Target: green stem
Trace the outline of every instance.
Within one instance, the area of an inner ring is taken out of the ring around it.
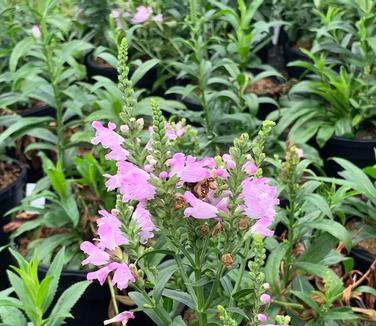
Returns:
[[[115,313],[117,316],[119,313],[119,309],[117,303],[115,291],[111,281],[110,275],[109,277],[108,275],[107,280],[110,292],[112,302]]]
[[[197,311],[198,315],[199,323],[200,326],[205,326],[207,323],[207,313],[205,307],[204,287],[202,286],[196,286],[197,304]],[[199,251],[196,247],[195,254],[195,282],[199,282],[201,278],[201,258],[200,260],[201,255]]]
[[[303,305],[295,303],[293,303],[282,301],[276,300],[272,300],[272,303],[274,303],[282,306],[294,308],[298,309],[303,310],[305,309]]]
[[[292,255],[294,243],[294,226],[295,204],[295,196],[292,196],[290,200],[289,218],[288,235],[288,250],[286,256],[283,280],[284,278],[284,286],[287,286],[288,281],[289,277],[289,272],[292,259]]]
[[[54,72],[52,65],[53,58],[52,57],[52,50],[46,39],[46,34],[47,28],[43,19],[40,23],[41,29],[41,34],[44,54],[46,62],[48,78],[51,84],[54,96],[56,113],[56,117],[57,141],[57,158],[64,168],[64,142],[65,144],[64,133],[63,110],[61,99],[61,94],[59,89],[57,85],[57,77]]]
[[[245,242],[244,255],[244,257],[240,266],[240,271],[238,279],[237,279],[233,290],[231,294],[230,302],[229,306],[232,306],[233,302],[233,296],[238,290],[243,278],[244,273],[248,259],[251,241],[251,237],[249,235]]]
[[[208,297],[206,301],[205,309],[207,309],[209,308],[211,303],[214,298],[215,295],[218,288],[219,282],[220,284],[220,279],[224,270],[224,265],[222,264],[220,264],[219,269],[218,267],[216,275]]]
[[[191,296],[194,302],[197,303],[198,301],[198,299],[189,279],[186,273],[184,268],[183,263],[178,253],[175,255],[175,259],[181,275],[186,286],[187,290]]]

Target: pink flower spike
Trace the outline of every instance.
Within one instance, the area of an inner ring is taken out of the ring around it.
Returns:
[[[159,14],[155,16],[154,15],[153,20],[156,22],[163,22],[163,18],[162,14]]]
[[[187,191],[184,194],[184,199],[193,207],[189,207],[184,210],[184,215],[187,217],[191,216],[197,219],[200,219],[217,218],[218,208],[195,197],[191,192]]]
[[[101,285],[103,285],[105,282],[108,275],[112,270],[107,266],[104,267],[94,272],[89,272],[87,275],[87,280],[98,280]]]
[[[121,322],[122,326],[125,326],[129,320],[130,319],[134,319],[135,317],[134,312],[124,311],[112,318],[104,321],[104,325],[106,325],[117,322]]]
[[[271,296],[267,294],[262,294],[260,297],[261,302],[265,303],[269,303],[271,300]]]
[[[257,315],[257,317],[258,321],[263,322],[267,321],[267,316],[265,314],[261,314],[261,313]]]
[[[82,265],[92,264],[98,266],[107,264],[110,258],[109,254],[104,251],[88,241],[85,241],[81,243],[80,248],[83,252],[90,256],[89,257],[82,261]]]
[[[41,33],[40,29],[38,25],[33,25],[32,30],[32,34],[35,38],[39,38],[41,37]]]
[[[128,287],[128,285],[129,281],[134,282],[135,282],[135,278],[131,272],[131,271],[128,265],[124,263],[118,263],[114,262],[109,265],[109,268],[115,270],[112,281],[113,286],[117,285],[118,289],[122,290]]]
[[[144,22],[148,20],[152,12],[152,10],[150,7],[140,6],[138,8],[137,6],[136,12],[133,18],[131,19],[131,23],[134,24],[139,24]]]

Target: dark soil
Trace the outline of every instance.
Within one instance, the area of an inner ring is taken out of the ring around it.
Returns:
[[[371,239],[367,239],[360,242],[356,245],[356,248],[363,249],[367,251],[373,255],[376,259],[376,239],[374,238],[369,238]]]
[[[298,51],[302,48],[308,50],[310,50],[312,47],[312,40],[308,38],[301,38],[293,45],[293,49],[297,50]]]
[[[14,182],[20,174],[21,172],[21,168],[16,164],[12,162],[0,162],[0,190],[3,189]]]
[[[44,102],[36,100],[31,100],[31,101],[28,105],[24,105],[19,107],[16,109],[16,113],[23,112],[28,110],[32,110],[44,107],[46,104]]]
[[[253,93],[257,95],[258,96],[269,96],[275,99],[277,99],[282,95],[284,91],[284,87],[283,84],[277,81],[270,78],[265,78],[260,80],[259,80],[254,83],[252,83],[247,87],[246,92],[247,93]]]
[[[372,140],[376,139],[376,127],[374,126],[366,126],[360,130],[356,133],[355,138],[358,140]]]

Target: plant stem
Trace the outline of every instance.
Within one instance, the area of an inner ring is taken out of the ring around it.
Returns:
[[[115,313],[117,316],[119,313],[119,311],[117,303],[115,291],[111,281],[110,275],[109,277],[108,275],[107,280],[110,292],[112,302]]]
[[[205,307],[204,287],[202,286],[196,286],[197,304],[197,310],[199,321],[199,325],[201,326],[205,326],[207,323],[207,315]],[[201,278],[201,266],[200,251],[195,248],[195,282],[199,282]]]
[[[249,251],[250,250],[251,238],[249,235],[245,242],[244,255],[244,257],[240,266],[240,271],[238,279],[237,279],[233,290],[231,294],[230,302],[229,306],[231,306],[233,303],[233,296],[238,290],[240,285],[243,278],[244,273],[248,259]]]
[[[289,277],[289,273],[294,243],[294,226],[295,204],[295,196],[292,196],[290,200],[289,216],[288,237],[288,250],[286,256],[283,280],[284,278],[284,288],[285,286],[286,288]]]

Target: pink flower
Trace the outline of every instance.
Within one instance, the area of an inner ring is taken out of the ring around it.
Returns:
[[[156,22],[163,22],[163,18],[162,14],[159,14],[155,16],[154,15],[153,20]]]
[[[229,154],[224,154],[222,157],[223,161],[225,162],[228,169],[234,169],[236,166],[235,162],[234,162]]]
[[[257,172],[257,168],[255,164],[253,162],[249,161],[248,161],[242,166],[244,167],[242,167],[245,172],[249,175],[253,175]]]
[[[267,184],[267,178],[246,178],[242,184],[242,191],[240,196],[244,201],[244,205],[243,210],[247,216],[253,219],[258,220],[252,228],[252,232],[265,236],[271,236],[273,233],[268,228],[272,223],[276,213],[274,206],[279,204],[279,201],[276,197],[276,188]]]
[[[33,25],[32,30],[32,34],[35,38],[39,38],[41,37],[41,33],[40,29],[38,25]]]
[[[97,220],[98,227],[97,232],[100,238],[100,243],[99,241],[98,247],[113,250],[121,245],[128,243],[128,241],[121,231],[120,228],[121,224],[116,215],[117,214],[116,210],[112,210],[110,213],[105,210],[100,210],[99,212],[103,217]]]
[[[187,191],[184,194],[184,199],[193,207],[189,207],[184,210],[184,216],[188,217],[191,216],[197,219],[200,219],[217,218],[218,208],[214,206],[195,197],[191,192]]]
[[[169,175],[168,173],[169,172],[163,171],[159,174],[159,178],[162,179],[167,179]]]
[[[257,320],[261,322],[263,322],[267,321],[267,316],[264,314],[258,314],[257,316]]]
[[[98,280],[101,285],[103,285],[108,275],[112,270],[109,266],[106,266],[94,272],[89,272],[87,275],[87,280]]]
[[[260,297],[261,302],[265,303],[269,303],[271,300],[271,299],[270,295],[266,294],[262,294]]]
[[[109,122],[107,128],[102,125],[99,121],[95,121],[91,124],[96,130],[96,136],[91,140],[92,144],[96,145],[101,143],[103,148],[110,148],[111,152],[106,155],[106,159],[109,160],[113,159],[114,160],[125,160],[129,155],[128,151],[121,147],[123,143],[124,139],[114,131],[116,127],[115,123]]]
[[[150,7],[140,6],[138,8],[137,6],[136,12],[131,21],[132,24],[139,24],[144,22],[148,20],[152,12],[152,10]]]
[[[123,312],[108,320],[106,320],[104,321],[104,325],[107,325],[111,323],[120,322],[122,323],[122,326],[125,326],[129,320],[130,319],[134,319],[135,317],[133,312],[123,311],[125,312]]]
[[[153,199],[155,192],[155,187],[149,184],[150,175],[145,171],[139,168],[132,163],[119,161],[117,164],[118,169],[117,174],[113,176],[107,175],[108,179],[106,183],[107,189],[111,191],[119,187],[120,192],[123,196],[123,201],[127,202],[131,200],[143,201]]]
[[[134,282],[135,282],[135,278],[131,272],[131,271],[128,265],[124,263],[120,263],[114,262],[109,265],[109,269],[115,270],[112,280],[112,284],[113,286],[117,285],[118,289],[122,290],[128,287],[128,285],[129,281]]]
[[[182,182],[195,183],[200,181],[211,176],[211,172],[208,166],[211,162],[211,160],[205,159],[197,161],[195,157],[191,156],[186,156],[182,153],[176,153],[171,159],[167,160],[166,164],[171,167],[170,176],[177,175]]]
[[[88,241],[85,241],[81,243],[80,248],[83,252],[90,256],[89,257],[82,261],[82,265],[92,264],[97,266],[104,265],[108,263],[110,258],[109,254],[104,251],[96,246],[92,243]]]
[[[130,13],[128,12],[124,12],[122,16],[125,18],[126,18],[130,17]]]
[[[172,127],[170,123],[166,123],[165,126],[166,134],[166,138],[171,141],[171,140],[175,140],[176,138],[180,137],[185,134],[185,129],[182,125],[181,122],[177,122],[179,123],[175,124],[174,128]]]
[[[227,205],[229,198],[230,193],[226,192],[227,191],[223,192],[221,197],[215,197],[215,191],[210,189],[208,193],[206,198],[211,205],[213,205],[219,210],[227,214],[229,213]]]
[[[149,239],[154,237],[154,235],[153,231],[158,230],[152,221],[151,216],[148,210],[140,203],[139,202],[134,212],[132,217],[137,223],[140,228],[139,234],[140,238],[140,242],[144,244]]]

